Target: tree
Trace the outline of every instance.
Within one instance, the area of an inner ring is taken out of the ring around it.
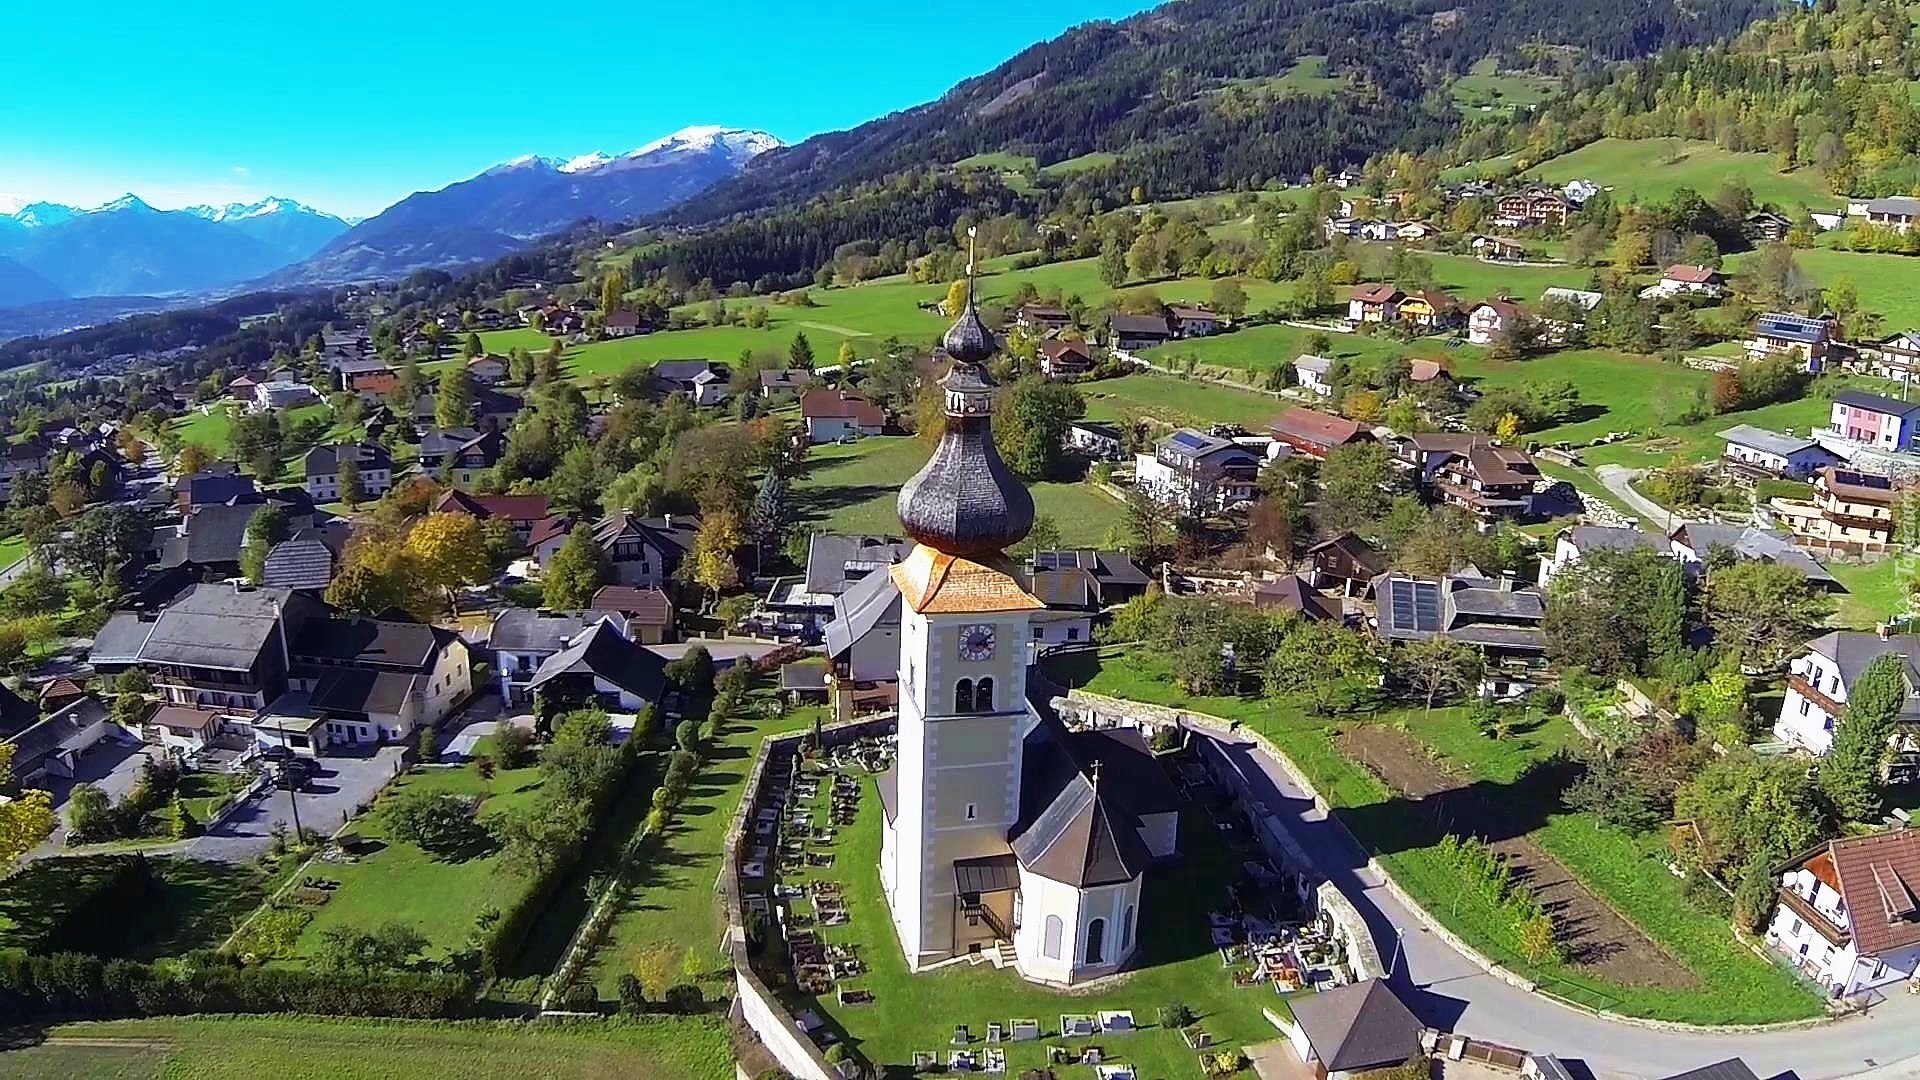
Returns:
[[[811,370],[815,363],[815,356],[810,342],[803,331],[797,331],[790,343],[788,353],[791,366],[798,369]]]
[[[1103,243],[1099,255],[1099,271],[1101,282],[1110,288],[1118,288],[1126,282],[1128,274],[1127,252],[1117,237],[1109,236]]]
[[[1333,447],[1320,468],[1320,491],[1318,518],[1321,528],[1329,532],[1370,527],[1385,515],[1394,494],[1404,487],[1401,471],[1394,467],[1386,449],[1374,441]]]
[[[1845,712],[1836,728],[1829,753],[1820,759],[1817,778],[1820,789],[1841,819],[1871,824],[1882,812],[1882,768],[1908,694],[1902,658],[1891,651],[1875,658],[1849,688]]]
[[[370,933],[347,926],[332,927],[322,933],[317,959],[322,968],[337,971],[353,971],[365,975],[383,971],[405,970],[415,965],[429,944],[424,935],[412,927],[396,920],[389,920]]]
[[[546,606],[558,610],[583,610],[590,603],[593,595],[605,581],[606,570],[602,549],[594,539],[591,526],[583,522],[575,527],[556,555],[546,574],[543,597]]]
[[[41,615],[57,614],[67,606],[71,597],[66,584],[45,566],[36,563],[15,579],[0,595],[0,614],[10,619],[18,619]]]
[[[858,355],[851,340],[842,343],[837,354],[837,363],[843,372],[851,371],[852,366],[858,361]]]
[[[1683,649],[1686,607],[1683,571],[1676,561],[1650,549],[1625,551],[1598,550],[1584,554],[1581,561],[1561,569],[1550,581],[1543,624],[1550,656],[1559,663],[1610,676],[1644,670],[1651,662],[1675,656]]]
[[[1010,468],[1025,480],[1044,479],[1052,474],[1062,455],[1063,439],[1072,423],[1085,414],[1085,400],[1073,385],[1030,377],[1021,380],[999,398],[998,416],[994,425],[995,446]]]
[[[1809,847],[1825,833],[1825,824],[1804,764],[1789,758],[1761,758],[1741,746],[1713,759],[1680,786],[1675,799],[1674,817],[1692,822],[1698,836],[1698,848],[1692,853],[1707,871],[1721,875],[1743,868],[1754,857],[1780,858]]]
[[[1211,304],[1216,311],[1237,319],[1245,313],[1249,297],[1244,288],[1237,280],[1230,278],[1222,278],[1214,281],[1210,288]]]
[[[463,365],[453,365],[446,369],[439,380],[435,398],[435,422],[443,429],[461,428],[473,423],[473,410],[476,398],[471,376]]]
[[[1143,561],[1151,563],[1162,559],[1174,540],[1174,516],[1168,506],[1144,492],[1136,489],[1128,492],[1124,509],[1125,533]]]
[[[1044,513],[1037,513],[1027,535],[1017,549],[1021,554],[1029,557],[1040,552],[1056,550],[1061,547],[1062,534],[1058,524],[1052,516]]]
[[[738,513],[731,508],[719,508],[703,514],[696,535],[691,561],[691,577],[717,601],[719,594],[740,584],[736,554],[746,542]]]
[[[463,341],[462,354],[463,358],[467,360],[475,359],[485,354],[485,349],[477,333],[469,332]],[[464,370],[463,366],[457,365],[448,370]]]
[[[1813,635],[1813,630],[1829,615],[1831,604],[1811,587],[1802,571],[1791,566],[1756,560],[1736,560],[1731,565],[1714,567],[1710,556],[1705,591],[1705,618],[1714,629],[1717,641],[1751,663],[1763,666],[1779,663]]]
[[[949,318],[957,318],[964,308],[968,294],[968,285],[965,279],[956,279],[950,283],[947,293],[942,305],[942,312]]]
[[[177,795],[172,801],[169,812],[168,831],[171,838],[175,840],[183,840],[199,834],[200,825],[184,801]]]
[[[278,506],[269,504],[263,506],[250,517],[246,529],[240,560],[244,575],[255,584],[260,584],[263,577],[265,559],[273,546],[287,539],[292,534],[286,512]]]
[[[1390,667],[1396,677],[1422,696],[1427,711],[1431,711],[1436,699],[1464,694],[1478,687],[1485,670],[1484,658],[1479,651],[1466,644],[1442,637],[1435,637],[1411,643],[1390,651]]]
[[[1274,699],[1298,694],[1307,698],[1312,714],[1325,714],[1339,695],[1375,677],[1379,668],[1364,634],[1333,623],[1302,623],[1282,640],[1268,659],[1263,673],[1266,694]]]
[[[340,461],[338,468],[340,500],[350,507],[356,507],[366,499],[366,493],[357,463],[350,459]]]
[[[198,443],[189,442],[182,445],[174,460],[175,473],[182,478],[194,475],[205,470],[213,462],[213,455],[206,447]]]
[[[11,868],[27,853],[46,840],[56,825],[50,794],[43,789],[29,788],[11,801],[0,806],[0,868]]]
[[[151,526],[144,514],[130,506],[109,505],[90,509],[74,520],[71,537],[64,547],[62,563],[83,569],[98,585],[106,586],[114,580],[121,569],[145,547],[151,536]]]
[[[450,859],[472,849],[478,831],[474,805],[469,799],[450,793],[414,788],[405,791],[386,808],[386,820],[393,835],[420,848],[437,858]]]
[[[482,585],[493,577],[485,528],[478,520],[468,515],[448,512],[432,514],[415,524],[408,532],[405,544],[409,565],[417,575],[419,588],[438,590],[444,594],[448,611],[457,614],[457,589],[462,586]]]
[[[625,301],[625,295],[629,287],[625,272],[617,268],[610,271],[602,281],[600,296],[600,309],[603,315],[610,315],[622,308]]]
[[[68,828],[72,842],[81,844],[99,842],[111,839],[115,836],[115,822],[110,800],[106,793],[94,784],[84,783],[75,787],[70,793],[65,810]]]
[[[680,657],[665,666],[664,674],[668,681],[681,689],[694,693],[700,693],[712,688],[714,673],[714,664],[710,653],[704,646],[696,644]]]

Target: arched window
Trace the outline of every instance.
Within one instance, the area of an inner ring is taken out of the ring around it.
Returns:
[[[973,711],[974,705],[974,692],[972,679],[962,679],[956,684],[954,709],[955,713],[967,713]]]
[[[1050,959],[1060,959],[1065,924],[1058,915],[1048,915],[1044,921],[1043,932],[1043,955]]]
[[[980,712],[990,712],[994,710],[993,699],[994,686],[992,677],[984,677],[979,679],[975,690],[973,711]]]
[[[1135,918],[1135,908],[1130,904],[1125,910],[1121,936],[1121,950],[1123,954],[1131,950],[1133,945]]]
[[[1104,962],[1104,937],[1106,922],[1105,918],[1095,918],[1087,926],[1084,962],[1088,964],[1096,964]]]

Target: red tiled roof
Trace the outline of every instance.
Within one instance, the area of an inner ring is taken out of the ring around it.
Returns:
[[[1709,284],[1720,277],[1720,271],[1704,266],[1677,264],[1667,268],[1662,276],[1666,279],[1691,284]]]
[[[1446,374],[1446,370],[1437,362],[1423,359],[1412,359],[1410,363],[1409,378],[1415,382],[1427,382]]]
[[[595,592],[588,606],[591,611],[616,613],[653,624],[664,624],[671,621],[672,603],[661,589],[624,586],[603,586]]]
[[[1492,308],[1499,316],[1503,323],[1525,317],[1526,312],[1520,305],[1511,301],[1502,299],[1489,299],[1476,306]]]
[[[573,518],[568,515],[554,515],[537,522],[531,530],[528,540],[529,546],[537,546],[557,536],[562,536],[570,532],[575,524]]]
[[[1391,302],[1404,295],[1398,288],[1390,283],[1365,283],[1355,286],[1351,294],[1351,299],[1371,304]]]
[[[1091,359],[1091,348],[1083,341],[1060,339],[1052,339],[1040,342],[1039,351],[1050,360],[1058,360],[1071,354],[1087,360]]]
[[[355,390],[380,394],[390,394],[399,384],[399,376],[390,372],[377,372],[357,375],[352,378],[352,385]]]
[[[852,420],[863,426],[884,426],[885,412],[863,395],[850,391],[825,389],[810,391],[801,396],[801,414],[807,418],[839,418]]]
[[[1830,841],[1826,850],[1834,864],[1859,951],[1863,955],[1878,955],[1920,944],[1920,831],[1904,830]]]
[[[1277,435],[1289,435],[1303,439],[1318,445],[1330,447],[1342,444],[1354,438],[1362,429],[1360,422],[1301,407],[1293,407],[1270,423],[1270,430]]]

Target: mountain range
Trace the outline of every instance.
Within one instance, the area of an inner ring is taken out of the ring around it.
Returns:
[[[739,173],[752,159],[783,144],[764,132],[701,125],[684,129],[619,156],[596,152],[565,159],[523,156],[437,191],[416,193],[332,240],[312,256],[270,277],[276,287],[396,277],[424,267],[444,267],[490,260],[525,246],[528,242],[587,219],[622,222],[665,209]]]
[[[305,286],[394,277],[425,267],[452,267],[493,258],[588,218],[623,221],[661,210],[737,173],[753,157],[782,144],[763,132],[700,125],[687,128],[616,157],[598,151],[569,158],[520,157],[437,191],[415,193],[369,219],[354,222],[278,196],[254,203],[158,210],[132,194],[91,209],[44,202],[1,206],[0,249],[0,309],[78,298],[204,293],[258,284]]]

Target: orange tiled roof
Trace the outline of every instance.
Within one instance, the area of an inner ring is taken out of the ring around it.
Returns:
[[[1024,589],[1007,569],[940,552],[925,545],[917,545],[905,561],[891,567],[890,572],[906,603],[912,610],[923,614],[960,613],[986,613],[1042,609],[1044,605]]]

